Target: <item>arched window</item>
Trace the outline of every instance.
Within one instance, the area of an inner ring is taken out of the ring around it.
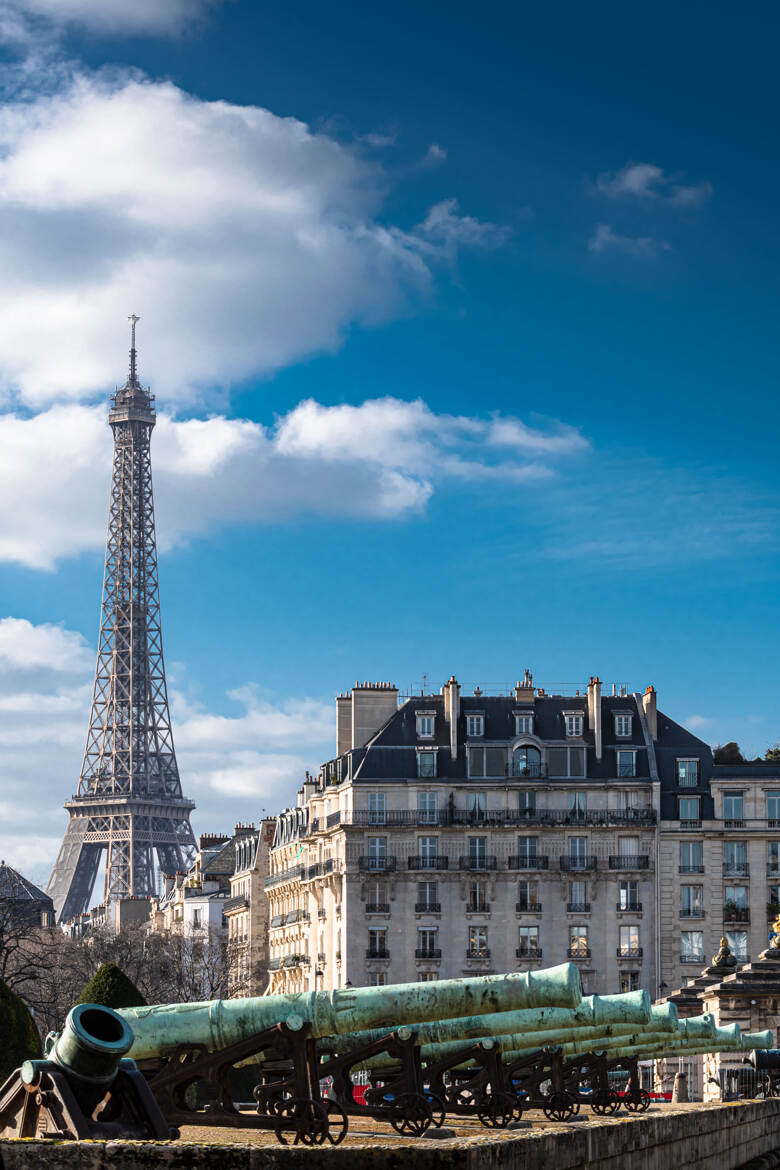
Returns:
[[[541,772],[541,751],[535,747],[528,745],[520,745],[513,751],[513,765],[512,772],[514,776],[539,776]]]

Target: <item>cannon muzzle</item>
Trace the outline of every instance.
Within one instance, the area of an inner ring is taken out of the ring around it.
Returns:
[[[39,1081],[41,1072],[55,1064],[64,1071],[79,1103],[88,1115],[105,1095],[117,1074],[121,1061],[133,1044],[133,1033],[126,1021],[112,1009],[100,1005],[87,1003],[77,1005],[68,1013],[62,1033],[52,1034],[47,1038],[45,1060],[26,1060],[21,1069],[21,1080],[30,1087]]]

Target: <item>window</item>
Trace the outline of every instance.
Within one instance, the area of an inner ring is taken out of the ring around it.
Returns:
[[[497,748],[469,747],[468,752],[468,766],[469,776],[477,778],[488,777],[496,777],[503,778],[506,774],[506,752],[504,748]]]
[[[698,918],[703,916],[703,887],[700,885],[683,885],[681,888],[681,917]]]
[[[768,820],[780,822],[780,791],[766,791],[766,816]]]
[[[438,838],[434,836],[423,836],[418,839],[418,849],[419,847],[418,860],[422,868],[435,868],[438,862]]]
[[[767,888],[768,910],[770,910],[774,916],[780,913],[780,886],[776,885],[769,885]]]
[[[435,717],[433,713],[417,713],[416,718],[417,738],[433,738],[434,734],[434,723]]]
[[[555,747],[547,749],[547,771],[550,776],[561,777],[571,776],[576,777],[583,777],[585,773],[585,750],[580,747]]]
[[[704,871],[702,841],[687,841],[680,843],[680,873],[699,873]]]
[[[418,805],[418,823],[423,824],[436,824],[438,821],[438,796],[436,792],[424,791],[418,793],[417,801]]]
[[[743,820],[744,816],[744,792],[723,792],[723,820]]]
[[[518,899],[517,908],[521,911],[530,909],[537,906],[537,882],[525,881],[518,882]]]
[[[366,912],[382,912],[388,907],[388,900],[386,882],[374,880],[369,880],[366,884]]]
[[[699,821],[700,817],[700,797],[679,797],[679,817],[681,821]]]
[[[743,931],[726,931],[725,936],[733,955],[739,962],[743,962],[747,961],[747,932]]]
[[[518,856],[520,865],[536,862],[538,839],[536,836],[520,836],[517,841],[518,847]]]
[[[488,908],[486,896],[486,887],[484,881],[474,881],[469,884],[469,898],[467,908],[469,912],[486,912]]]
[[[192,927],[195,929],[199,929],[201,926],[201,910],[196,908],[197,909],[193,909],[192,918]]]
[[[632,733],[632,716],[627,714],[617,714],[615,717],[615,733],[616,737],[630,737]]]
[[[368,869],[385,869],[387,861],[387,837],[368,837]]]
[[[482,926],[470,926],[468,930],[468,957],[489,957],[487,928]]]
[[[569,926],[569,955],[572,957],[588,957],[589,953],[588,940],[588,926],[585,924],[579,924]]]
[[[522,745],[514,749],[512,760],[512,775],[517,776],[539,776],[541,772],[541,752],[537,748],[527,745]]]
[[[587,795],[583,792],[574,792],[569,794],[569,813],[570,819],[584,821],[586,817],[587,807]]]
[[[621,880],[619,884],[618,903],[619,910],[634,910],[638,909],[638,882],[635,880]]]
[[[486,868],[487,858],[486,852],[487,838],[483,836],[468,838],[469,854],[469,867],[472,869]]]
[[[470,823],[483,823],[486,819],[486,793],[468,793],[468,814]]]
[[[623,993],[639,990],[640,986],[638,971],[622,971],[620,974],[620,992]]]
[[[368,931],[368,958],[374,958],[387,957],[387,949],[386,945],[387,931],[386,927],[371,927]]]
[[[528,735],[533,733],[533,714],[515,714],[515,735]]]
[[[639,927],[635,925],[621,925],[619,935],[619,952],[620,956],[638,956],[640,951],[639,938]]]
[[[518,812],[521,817],[533,817],[536,813],[536,793],[534,790],[518,791]]]
[[[480,737],[484,735],[484,715],[480,714],[469,714],[467,717],[467,736],[471,738],[476,737]]]
[[[440,905],[438,901],[438,884],[435,882],[421,882],[417,884],[417,896],[416,911],[421,912],[427,910],[431,911],[436,906],[436,913],[440,909]]]
[[[587,864],[587,839],[584,837],[569,837],[568,844],[569,864],[571,869],[586,868]]]
[[[437,771],[437,752],[428,750],[418,750],[416,754],[417,762],[417,774],[418,778],[435,778]]]
[[[565,721],[566,737],[581,737],[583,730],[583,716],[580,714],[565,714]]]
[[[768,842],[768,872],[772,874],[776,874],[780,873],[780,842]]]
[[[386,824],[386,794],[378,792],[368,792],[368,820],[370,824]]]
[[[743,886],[726,885],[725,890],[725,904],[731,906],[737,910],[743,910],[747,909],[747,887]]]
[[[683,931],[681,934],[681,961],[686,962],[702,962],[704,958],[703,943],[703,931]]]
[[[419,927],[417,934],[417,945],[416,958],[436,958],[441,956],[436,947],[437,937],[437,927]]]
[[[724,846],[724,854],[725,870],[726,874],[739,875],[746,875],[748,871],[746,849],[746,842],[742,841],[737,841],[733,842],[727,841]],[[772,846],[770,843],[770,866],[771,864],[771,854]]]
[[[538,926],[521,926],[519,929],[519,938],[518,957],[532,957],[540,954],[539,941],[539,930]]]
[[[433,971],[425,971],[423,972],[418,972],[417,977],[417,982],[430,982],[438,980],[438,973]]]
[[[698,785],[699,779],[699,759],[677,759],[677,780],[679,786],[694,787]]]
[[[387,973],[383,971],[379,972],[368,972],[368,986],[384,986],[387,982]]]
[[[618,777],[634,777],[636,774],[636,753],[633,751],[621,750],[616,753],[617,757],[617,773]]]
[[[584,911],[588,905],[587,900],[587,883],[580,880],[569,882],[569,902],[568,907],[569,911]]]

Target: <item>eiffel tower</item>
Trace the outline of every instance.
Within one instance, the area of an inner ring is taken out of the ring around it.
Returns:
[[[195,847],[189,816],[195,805],[183,797],[174,748],[163,658],[150,451],[150,438],[156,419],[153,396],[138,382],[135,334],[138,317],[131,315],[130,373],[125,386],[113,395],[108,419],[115,438],[98,655],[89,727],[77,793],[64,805],[71,817],[47,887],[60,922],[87,911],[101,861],[105,852],[105,899],[157,893],[154,852],[161,871],[170,875],[190,865]]]

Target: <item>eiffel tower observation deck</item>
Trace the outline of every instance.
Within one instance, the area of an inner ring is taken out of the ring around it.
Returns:
[[[160,872],[172,874],[190,866],[195,846],[189,817],[195,805],[183,797],[173,741],[163,657],[150,450],[150,436],[156,420],[153,396],[138,381],[135,336],[138,317],[131,315],[130,377],[112,399],[109,421],[115,438],[102,604],[95,683],[85,750],[77,792],[65,805],[71,817],[47,887],[59,922],[87,911],[102,860],[105,870],[104,899],[156,894]]]

